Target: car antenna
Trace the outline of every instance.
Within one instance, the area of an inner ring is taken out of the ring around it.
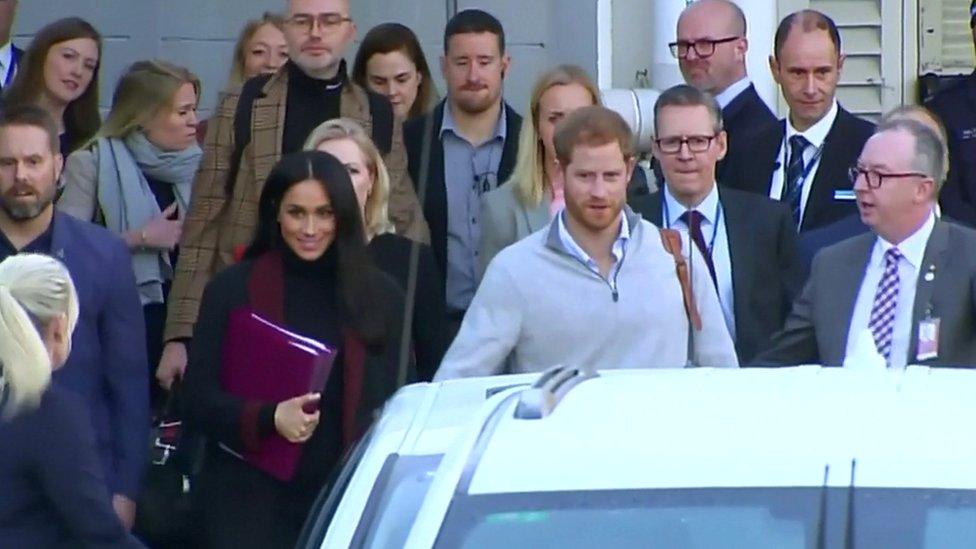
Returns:
[[[823,482],[820,493],[819,507],[817,525],[815,545],[816,549],[826,549],[827,504],[828,488],[829,466],[828,462],[824,467],[824,475]]]
[[[856,458],[851,460],[850,482],[848,490],[847,513],[844,534],[844,549],[854,549],[854,525],[855,503],[855,480]]]

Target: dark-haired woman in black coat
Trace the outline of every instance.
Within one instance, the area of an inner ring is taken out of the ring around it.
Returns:
[[[185,380],[186,420],[209,437],[206,461],[197,484],[207,547],[293,547],[315,498],[338,463],[342,452],[362,435],[377,408],[397,389],[399,348],[402,329],[403,296],[396,283],[371,264],[365,245],[359,207],[346,168],[332,156],[321,152],[303,152],[284,156],[270,173],[260,198],[258,233],[240,263],[216,275],[205,289]],[[333,367],[321,394],[306,394],[278,402],[263,402],[241,398],[225,390],[221,383],[222,349],[230,314],[244,305],[299,335],[316,340],[338,350]],[[296,472],[289,482],[276,479],[238,456],[249,451],[259,451],[270,437],[281,437],[304,448]]]

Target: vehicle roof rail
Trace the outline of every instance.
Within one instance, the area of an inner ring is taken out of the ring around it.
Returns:
[[[579,367],[570,367],[559,365],[545,370],[531,387],[521,392],[514,416],[517,419],[541,419],[550,415],[569,391],[585,380],[598,377],[597,372],[591,369]]]

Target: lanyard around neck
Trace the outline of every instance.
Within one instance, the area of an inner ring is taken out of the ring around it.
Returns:
[[[722,208],[721,201],[717,199],[716,204],[713,227],[712,234],[708,244],[706,252],[710,256],[711,256],[717,236],[717,233],[722,214]],[[666,230],[671,228],[669,209],[665,193],[662,192],[663,217]],[[690,209],[685,211],[691,211]]]
[[[808,163],[806,163],[800,177],[800,181],[805,183],[809,176],[821,157],[826,140],[816,148],[814,154]],[[782,177],[784,189],[788,184],[787,179],[788,171],[791,159],[790,156],[790,149],[787,137],[784,135],[782,146],[783,148],[783,157],[784,161],[782,165],[782,169],[783,175]],[[801,150],[801,159],[803,152]]]

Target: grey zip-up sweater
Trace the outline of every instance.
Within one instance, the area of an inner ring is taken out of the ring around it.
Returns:
[[[434,380],[502,374],[510,354],[512,373],[539,372],[556,365],[589,367],[594,369],[684,367],[689,362],[687,357],[689,326],[673,258],[663,247],[658,229],[627,208],[623,211],[631,233],[616,278],[616,297],[609,282],[594,272],[562,245],[557,218],[547,227],[504,249],[490,264],[459,330]],[[737,359],[706,264],[696,249],[693,253],[692,282],[703,329],[692,333],[693,365],[713,367],[738,367]],[[685,238],[684,250],[694,249]]]

